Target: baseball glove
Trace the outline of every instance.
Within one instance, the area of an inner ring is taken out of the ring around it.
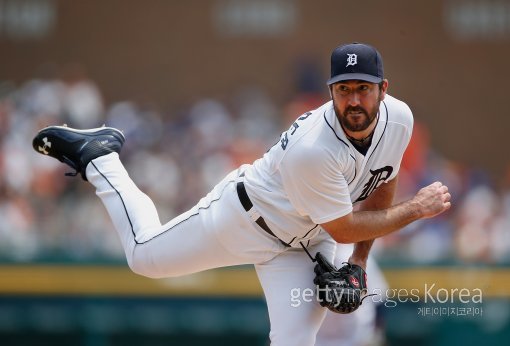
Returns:
[[[321,306],[326,307],[330,310],[336,313],[346,314],[357,310],[366,296],[367,290],[367,279],[365,271],[358,265],[347,263],[338,269],[331,263],[319,252],[315,258],[317,263],[314,269],[315,274],[314,283],[316,286],[316,294]]]

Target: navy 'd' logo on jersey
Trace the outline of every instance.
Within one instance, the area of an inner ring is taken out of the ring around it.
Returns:
[[[358,202],[366,199],[380,184],[388,179],[391,175],[393,171],[393,167],[389,166],[384,167],[379,169],[373,170],[369,170],[372,175],[369,180],[365,185],[361,194],[359,198],[354,202]]]

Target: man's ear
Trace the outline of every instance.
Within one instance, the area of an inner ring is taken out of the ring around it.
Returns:
[[[380,99],[381,101],[384,100],[389,84],[388,80],[387,79],[383,79],[382,84],[382,86],[380,90]]]

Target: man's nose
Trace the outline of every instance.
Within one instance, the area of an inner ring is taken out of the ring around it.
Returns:
[[[349,95],[349,105],[352,106],[358,106],[360,102],[360,98],[358,94],[359,93],[354,92]]]

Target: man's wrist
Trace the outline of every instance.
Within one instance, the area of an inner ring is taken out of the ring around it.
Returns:
[[[424,216],[420,206],[420,203],[413,198],[404,203],[404,205],[412,222],[420,219]]]
[[[365,258],[355,257],[351,256],[348,261],[351,264],[355,264],[361,267],[366,271],[367,261],[367,259]]]

